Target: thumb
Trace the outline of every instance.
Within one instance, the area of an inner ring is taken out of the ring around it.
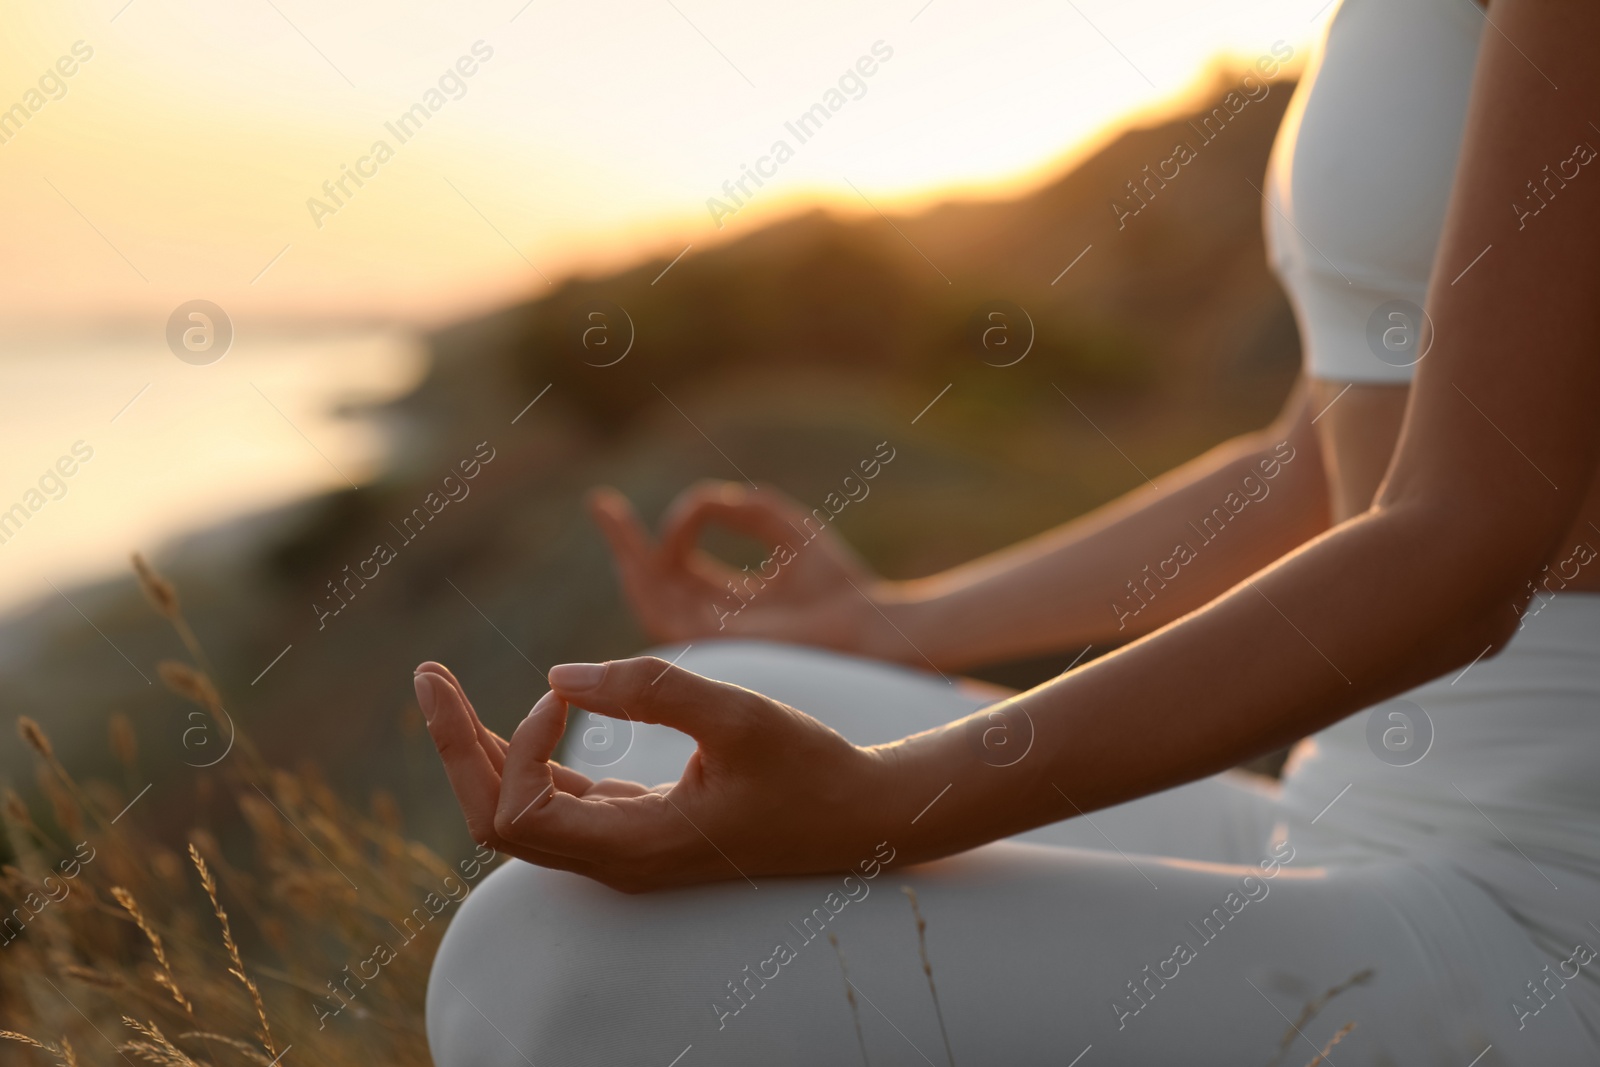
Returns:
[[[770,702],[753,691],[701,676],[655,657],[639,657],[600,664],[579,663],[555,665],[547,675],[553,690],[562,699],[603,715],[669,726],[706,743],[724,747],[748,740],[759,725]]]

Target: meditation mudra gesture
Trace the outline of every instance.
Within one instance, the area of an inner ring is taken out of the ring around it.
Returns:
[[[828,528],[797,550],[735,615],[718,610],[738,573],[696,548],[703,529],[718,524],[776,547],[791,544],[809,511],[773,490],[711,485],[684,493],[653,536],[614,491],[590,497],[632,608],[662,648],[638,659],[561,665],[508,741],[485,729],[451,671],[431,661],[417,669],[416,692],[473,838],[511,857],[466,899],[441,945],[428,992],[428,1034],[438,1065],[717,1064],[1267,1064],[1550,1065],[1600,1062],[1600,567],[1588,566],[1600,541],[1600,181],[1548,184],[1545,167],[1600,139],[1600,5],[1516,0],[1342,0],[1287,109],[1261,189],[1268,252],[1296,313],[1306,365],[1279,419],[1074,522],[950,571],[911,581],[881,580]],[[1121,647],[1022,694],[958,679],[980,664],[1122,642]],[[598,780],[553,758],[577,708],[618,729]],[[1299,740],[1280,782],[1230,769]],[[1239,492],[1225,534],[1197,544],[1188,524]]]

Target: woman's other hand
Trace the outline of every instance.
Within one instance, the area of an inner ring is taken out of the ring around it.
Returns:
[[[610,546],[624,593],[641,625],[657,641],[682,641],[708,636],[740,636],[781,640],[889,658],[908,652],[888,639],[893,631],[879,609],[888,588],[830,526],[822,525],[803,506],[780,492],[725,482],[709,482],[690,487],[673,502],[663,520],[659,543],[651,536],[626,498],[614,489],[598,488],[588,496],[589,509]],[[770,554],[760,565],[738,570],[698,549],[699,538],[707,526],[720,526],[764,543]]]

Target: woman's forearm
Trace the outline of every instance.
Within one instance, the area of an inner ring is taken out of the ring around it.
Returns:
[[[1282,419],[1271,428],[1232,440],[1159,477],[1159,488],[1149,484],[1087,515],[1024,542],[934,576],[890,586],[883,609],[916,652],[946,671],[1089,644],[1113,644],[1146,634],[1196,608],[1328,527],[1327,494],[1318,445],[1306,411],[1306,389],[1297,388]]]
[[[1483,554],[1450,530],[1449,522],[1403,510],[1360,516],[1244,582],[1193,616],[1019,697],[885,749],[897,769],[895,790],[911,815],[948,784],[938,819],[923,819],[901,836],[910,855],[928,859],[1198,779],[1298,739],[1365,706],[1470,662],[1514,628],[1515,563],[1498,575],[1482,576]],[[1462,581],[1476,566],[1480,580]]]

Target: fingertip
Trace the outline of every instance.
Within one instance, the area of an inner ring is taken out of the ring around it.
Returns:
[[[607,485],[597,485],[587,491],[584,500],[591,512],[609,517],[630,506],[626,496],[614,487]]]
[[[557,688],[574,695],[590,691],[600,686],[607,676],[607,665],[591,663],[566,663],[553,666],[547,673],[547,679],[552,688],[552,695]]]
[[[448,686],[438,674],[420,670],[414,676],[414,692],[426,722],[431,725],[434,721],[446,697]]]
[[[548,716],[557,716],[564,722],[566,711],[566,702],[559,697],[554,690],[549,690],[537,700],[514,732],[520,732],[524,729],[531,729],[542,726]]]
[[[593,520],[612,548],[618,562],[627,563],[630,557],[646,555],[651,547],[651,537],[627,498],[615,490],[606,487],[592,492],[588,509]]]

